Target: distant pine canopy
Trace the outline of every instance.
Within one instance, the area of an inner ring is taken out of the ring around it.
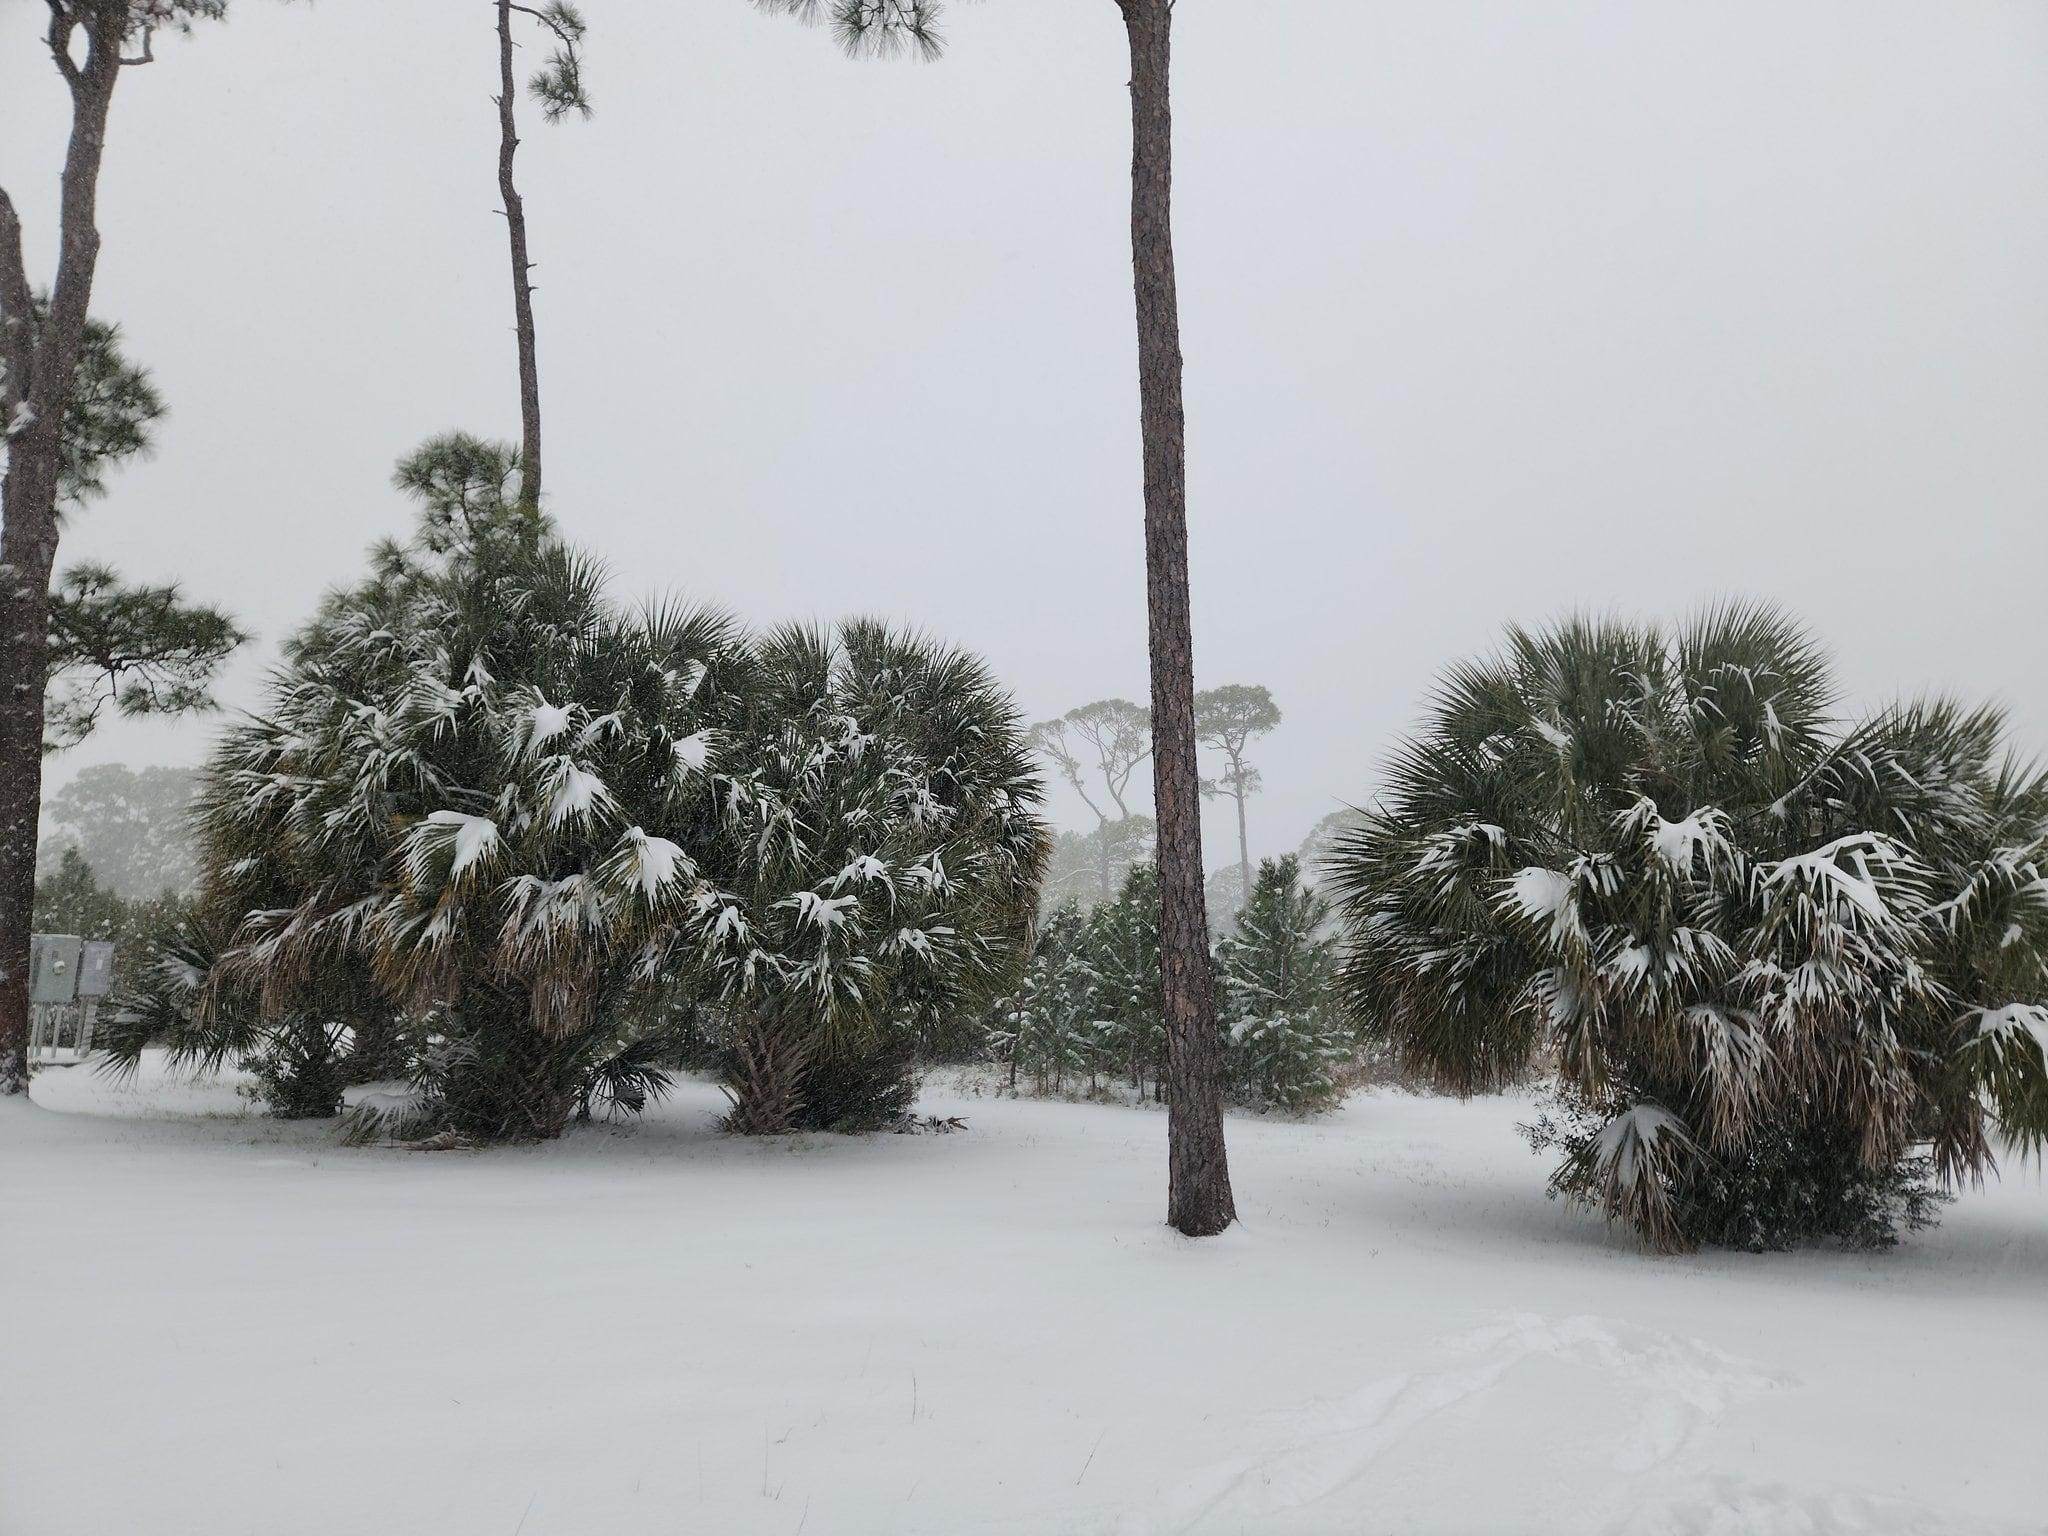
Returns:
[[[622,1052],[658,1092],[661,1053],[640,1043],[681,1020],[733,1057],[777,1053],[772,1103],[747,1105],[751,1130],[802,1124],[835,1063],[888,1054],[952,1011],[977,1009],[1021,963],[1050,836],[1035,810],[1042,793],[1011,701],[977,660],[925,638],[866,621],[752,634],[724,615],[670,605],[629,613],[606,598],[603,573],[514,495],[515,450],[444,438],[400,470],[425,511],[414,543],[377,549],[370,578],[335,595],[289,644],[262,716],[229,731],[206,772],[198,818],[214,952],[168,966],[165,997],[123,1050],[171,1035],[195,1058],[272,1039],[303,1055],[401,1039],[397,1066],[425,1083],[426,1119],[475,1137],[553,1135],[596,1075],[617,1087]]]
[[[1844,727],[1833,716],[1837,694],[1822,647],[1781,612],[1740,604],[1712,610],[1674,631],[1591,619],[1510,634],[1504,654],[1449,671],[1421,732],[1393,757],[1381,802],[1337,842],[1329,870],[1346,932],[1341,984],[1353,1013],[1415,1066],[1462,1093],[1492,1089],[1546,1065],[1557,1074],[1563,1121],[1539,1124],[1535,1139],[1565,1152],[1554,1187],[1598,1206],[1664,1249],[1705,1241],[1764,1246],[1819,1235],[1879,1240],[1926,1215],[1930,1172],[1948,1187],[1992,1167],[1994,1139],[2039,1153],[2048,1124],[2048,780],[2005,750],[2000,713],[1940,700],[1899,705]]]

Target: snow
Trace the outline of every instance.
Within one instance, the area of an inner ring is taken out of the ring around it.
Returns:
[[[1650,835],[1654,849],[1666,865],[1682,875],[1692,871],[1697,854],[1703,850],[1711,853],[1724,843],[1721,825],[1723,818],[1719,811],[1712,809],[1692,814],[1678,821],[1657,820]]]
[[[1545,868],[1532,866],[1518,871],[1509,881],[1509,892],[1514,905],[1525,916],[1535,920],[1554,919],[1569,903],[1571,896],[1571,883],[1568,876]]]
[[[524,747],[524,755],[537,755],[541,748],[563,734],[569,726],[573,707],[552,705],[541,701],[533,708],[530,728]]]
[[[600,776],[579,764],[565,760],[557,766],[553,791],[547,813],[547,826],[556,828],[571,820],[586,821],[600,810],[609,809],[615,802],[609,789]]]
[[[844,922],[849,910],[858,906],[859,896],[826,897],[809,890],[800,890],[791,897],[774,903],[779,908],[794,908],[797,912],[799,922],[828,931],[838,929]]]
[[[2044,1064],[2048,1064],[2048,1006],[2013,1003],[1998,1009],[1986,1009],[1977,1011],[1977,1037],[2017,1038],[2022,1035],[2029,1037],[2041,1054]]]
[[[451,878],[458,878],[474,864],[495,852],[499,844],[499,830],[493,821],[488,818],[447,810],[437,810],[425,818],[430,825],[454,827]]]
[[[636,825],[626,831],[621,842],[631,851],[638,885],[647,899],[652,901],[680,875],[694,872],[694,866],[679,845],[665,838],[648,834]]]
[[[1872,879],[1870,867],[1873,861],[1891,865],[1903,862],[1887,840],[1874,834],[1860,833],[1844,836],[1819,848],[1761,868],[1764,886],[1786,886],[1800,879],[1813,891],[1833,890],[1878,924],[1888,924],[1893,920]],[[1843,858],[1853,866],[1853,872],[1842,865]]]
[[[707,733],[697,731],[674,742],[673,753],[679,768],[686,774],[701,773],[709,759],[709,738]]]
[[[0,1306],[15,1320],[0,1376],[0,1531],[28,1536],[216,1536],[289,1530],[296,1536],[556,1536],[699,1532],[728,1536],[1064,1536],[1595,1533],[1634,1536],[2039,1535],[2048,1502],[2039,1385],[2048,1378],[2048,1191],[2018,1169],[1891,1254],[1652,1256],[1542,1193],[1547,1169],[1515,1136],[1530,1101],[1363,1096],[1321,1121],[1228,1120],[1241,1224],[1219,1239],[1189,1242],[1162,1227],[1165,1116],[1155,1109],[977,1097],[947,1077],[928,1083],[920,1111],[966,1119],[957,1135],[727,1139],[712,1130],[723,1099],[694,1079],[636,1129],[578,1128],[557,1144],[474,1153],[340,1148],[329,1127],[251,1119],[232,1082],[176,1084],[152,1060],[130,1090],[75,1067],[38,1075],[35,1106],[0,1100]]]
[[[1680,1141],[1689,1140],[1684,1122],[1661,1106],[1646,1102],[1635,1105],[1605,1124],[1596,1137],[1597,1161],[1602,1168],[1611,1168],[1618,1183],[1628,1185],[1635,1181],[1639,1163],[1649,1156],[1649,1150],[1661,1137],[1669,1135]]]

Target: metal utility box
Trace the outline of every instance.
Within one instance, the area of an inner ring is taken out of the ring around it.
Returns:
[[[31,940],[29,1057],[35,1065],[82,1062],[89,1054],[99,1004],[112,990],[115,944],[105,941],[85,942],[79,936],[35,934]]]
[[[32,937],[31,951],[30,1000],[32,1004],[68,1004],[78,996],[79,969],[84,945],[82,938],[72,935],[37,935]]]
[[[112,991],[115,944],[111,941],[85,941],[78,966],[77,996],[81,999],[98,999],[106,997]]]

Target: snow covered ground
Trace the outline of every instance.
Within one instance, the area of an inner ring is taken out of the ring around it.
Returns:
[[[35,1106],[0,1101],[0,1531],[7,1536],[551,1536],[761,1533],[1665,1533],[1729,1536],[2048,1532],[2048,1193],[2031,1169],[1951,1208],[1942,1228],[1889,1254],[1649,1257],[1543,1196],[1544,1167],[1513,1133],[1528,1105],[1372,1095],[1315,1124],[1233,1118],[1229,1128],[1242,1225],[1220,1239],[1190,1243],[1161,1226],[1164,1116],[1153,1110],[927,1094],[924,1109],[968,1117],[962,1135],[736,1141],[712,1133],[717,1094],[696,1083],[634,1130],[581,1129],[556,1145],[469,1154],[340,1149],[326,1128],[248,1119],[231,1085],[186,1086],[151,1076],[125,1094],[75,1068],[38,1076]]]

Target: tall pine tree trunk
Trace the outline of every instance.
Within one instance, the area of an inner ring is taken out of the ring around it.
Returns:
[[[535,328],[529,274],[531,270],[523,205],[514,181],[514,158],[519,141],[515,117],[516,92],[511,27],[511,0],[497,0],[501,90],[498,100],[500,127],[498,182],[508,226],[518,357],[522,432],[520,504],[537,509],[541,490],[541,429]]]
[[[1166,1088],[1169,1108],[1169,1223],[1189,1236],[1218,1234],[1235,1218],[1224,1143],[1220,1085],[1220,1049],[1208,948],[1201,839],[1185,509],[1185,441],[1176,285],[1171,238],[1171,116],[1169,86],[1171,0],[1120,0],[1130,45],[1133,124],[1132,238],[1139,354],[1160,928],[1160,949],[1167,1042]]]
[[[99,244],[95,218],[97,180],[128,14],[126,4],[105,4],[85,10],[87,53],[81,66],[65,51],[74,24],[52,20],[52,51],[72,93],[73,121],[62,180],[59,264],[47,315],[39,329],[33,321],[18,218],[10,200],[0,192],[0,352],[8,376],[0,386],[0,430],[9,430],[7,472],[0,493],[0,1096],[26,1092],[28,1071],[29,959],[42,776],[50,579],[56,555],[63,417],[83,340]]]

